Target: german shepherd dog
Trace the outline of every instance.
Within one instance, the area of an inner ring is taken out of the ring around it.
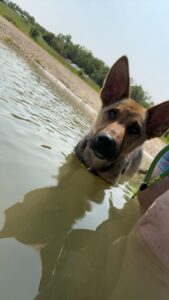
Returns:
[[[107,182],[113,184],[117,183],[121,177],[121,179],[125,178],[124,175],[130,176],[139,171],[139,169],[142,157],[142,149],[141,145],[148,139],[161,136],[169,127],[169,101],[164,102],[148,109],[146,109],[141,106],[135,101],[130,98],[129,85],[130,85],[128,60],[126,56],[123,56],[113,65],[105,80],[100,96],[102,103],[102,107],[94,124],[91,129],[90,133],[81,140],[75,148],[75,152],[80,161],[84,164],[94,173]]]

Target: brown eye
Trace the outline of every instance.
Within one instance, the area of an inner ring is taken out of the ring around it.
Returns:
[[[131,125],[127,128],[128,133],[132,135],[139,135],[140,133],[140,129],[139,125],[135,124]]]
[[[108,112],[109,117],[111,120],[115,120],[117,116],[117,111],[114,109],[110,110]]]

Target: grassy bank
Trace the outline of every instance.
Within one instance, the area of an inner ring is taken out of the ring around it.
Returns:
[[[32,24],[22,16],[9,7],[7,5],[0,1],[0,14],[4,17],[10,22],[14,25],[25,34],[31,38],[30,33],[31,28],[33,27],[39,29],[38,24]],[[96,91],[99,92],[100,88],[91,79],[86,77],[69,63],[45,42],[42,36],[42,35],[41,31],[40,33],[36,40],[34,40],[36,43],[51,55],[65,66],[74,74],[79,77],[88,84]]]
[[[29,35],[30,27],[31,29],[31,24],[27,22],[20,16],[16,13],[9,7],[7,5],[0,1],[0,14],[4,17],[10,22],[13,24],[23,32],[28,35]]]

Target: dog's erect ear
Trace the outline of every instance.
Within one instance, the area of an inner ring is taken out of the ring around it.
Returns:
[[[147,126],[147,132],[148,138],[150,138],[162,136],[169,127],[169,101],[167,101],[152,107],[148,109]]]
[[[115,101],[119,100],[123,98],[128,98],[129,96],[129,71],[128,60],[126,56],[123,56],[113,65],[107,76],[100,95],[101,98],[104,106],[107,105],[111,104]]]

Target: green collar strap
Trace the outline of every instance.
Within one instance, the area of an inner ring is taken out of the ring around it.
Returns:
[[[159,161],[164,154],[168,151],[169,151],[169,144],[168,144],[160,151],[154,159],[149,168],[147,172],[143,182],[140,187],[132,196],[133,199],[139,192],[140,191],[142,191],[168,176],[169,176],[169,165],[168,168],[166,170],[159,175],[152,179],[151,178],[154,170]]]

